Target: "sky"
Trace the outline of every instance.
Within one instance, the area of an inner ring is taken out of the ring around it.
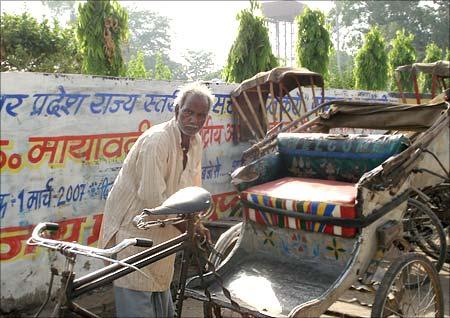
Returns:
[[[249,7],[249,0],[244,1],[119,1],[120,4],[126,7],[134,7],[150,10],[158,13],[171,19],[171,41],[172,45],[170,55],[173,60],[183,63],[182,55],[188,50],[201,50],[213,52],[216,69],[224,65],[229,51],[237,35],[238,23],[236,16],[239,11]],[[0,0],[1,12],[15,13],[28,12],[40,20],[44,14],[48,18],[52,18],[51,13],[40,1],[22,1]],[[314,9],[320,9],[326,13],[333,7],[332,1],[299,1]],[[68,17],[60,17],[63,24]]]

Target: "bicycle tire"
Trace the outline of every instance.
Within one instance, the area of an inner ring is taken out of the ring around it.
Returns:
[[[450,190],[449,192],[450,186],[450,180],[437,185],[423,190],[424,194],[428,196],[431,200],[431,205],[432,203],[433,208],[431,208],[441,221],[443,225],[443,227],[450,226]]]
[[[411,198],[408,201],[408,208],[404,216],[404,225],[410,236],[405,238],[410,242],[412,246],[416,246],[425,254],[435,259],[434,264],[438,273],[440,271],[447,257],[447,247],[446,236],[441,222],[434,212],[425,204],[415,199]],[[438,240],[436,245],[432,240],[428,239],[426,233],[424,234],[424,229],[431,229],[433,232],[434,239]]]
[[[242,222],[240,222],[231,227],[226,231],[222,233],[214,246],[216,253],[212,253],[209,257],[209,261],[213,264],[216,269],[233,249],[239,237],[241,230],[242,226]]]
[[[394,313],[399,315],[399,317],[423,317],[419,309],[418,315],[413,315],[409,312],[402,314],[401,310],[393,307],[401,305],[397,300],[397,293],[401,303],[406,293],[412,293],[422,286],[417,286],[414,288],[399,288],[394,286],[398,278],[403,283],[405,279],[403,271],[413,264],[421,265],[425,269],[427,276],[420,280],[421,285],[430,285],[434,292],[434,309],[435,317],[443,317],[444,313],[444,308],[443,295],[437,271],[431,262],[426,256],[415,253],[409,253],[395,260],[390,266],[385,274],[377,291],[371,313],[371,317],[386,317]],[[418,301],[414,302],[412,301],[402,308],[411,309],[417,302],[420,307],[421,302],[420,297],[420,290]],[[395,298],[396,305],[393,304],[392,296]],[[415,283],[408,283],[409,287]],[[390,307],[386,306],[387,302]],[[407,275],[410,273],[407,270]]]

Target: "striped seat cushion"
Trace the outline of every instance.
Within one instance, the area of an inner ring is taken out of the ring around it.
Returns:
[[[355,207],[355,203],[357,194],[356,184],[337,181],[290,177],[286,177],[249,188],[240,194],[241,200],[246,201],[262,206],[317,215],[339,218],[346,218],[353,219],[357,216]],[[261,210],[245,207],[244,212],[246,218],[258,223],[285,228],[299,229],[317,232],[321,232],[346,237],[354,237],[356,234],[356,228],[348,228],[315,222],[309,221],[303,221],[301,217],[297,218],[279,215],[261,211]]]

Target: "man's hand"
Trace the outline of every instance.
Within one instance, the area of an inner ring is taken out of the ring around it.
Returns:
[[[199,235],[203,238],[210,244],[212,244],[211,235],[209,229],[205,227],[201,221],[199,220],[195,223],[194,228],[195,233]]]

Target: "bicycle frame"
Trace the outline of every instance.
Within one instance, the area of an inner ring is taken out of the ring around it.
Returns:
[[[61,275],[61,287],[58,293],[58,298],[53,315],[58,317],[62,317],[69,312],[73,312],[85,317],[100,317],[72,301],[74,299],[94,289],[107,285],[115,280],[135,271],[136,269],[116,263],[110,265],[76,279],[73,270],[76,260],[76,254],[71,252],[65,253],[62,251],[66,258],[66,263],[65,268]],[[175,299],[176,309],[175,311],[176,317],[181,317],[185,285],[187,277],[188,261],[191,257],[193,248],[195,248],[194,214],[186,214],[185,219],[187,224],[187,228],[185,232],[170,240],[157,245],[132,256],[126,258],[121,261],[139,268],[144,267],[168,256],[183,250],[180,278]]]

